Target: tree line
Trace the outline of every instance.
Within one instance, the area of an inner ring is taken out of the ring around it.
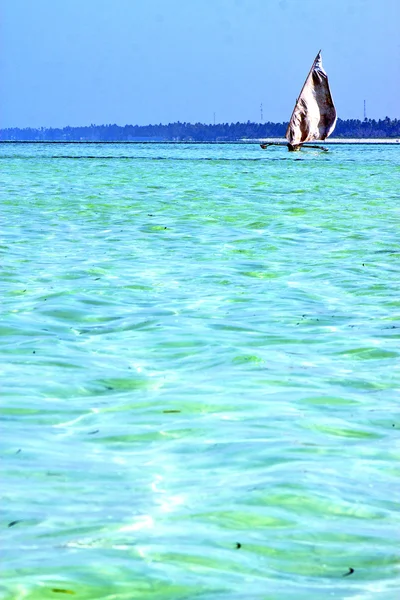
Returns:
[[[201,142],[214,141],[237,141],[245,139],[276,138],[284,137],[288,123],[256,123],[248,121],[244,123],[221,123],[217,124],[189,123],[178,122],[174,123],[142,126],[136,125],[130,125],[120,126],[115,124],[57,128],[14,128],[0,129],[0,141],[89,141],[93,142],[108,141],[197,141]],[[338,119],[333,138],[400,138],[400,119],[391,119],[387,116],[384,120],[365,119],[364,121],[353,119],[346,120]]]

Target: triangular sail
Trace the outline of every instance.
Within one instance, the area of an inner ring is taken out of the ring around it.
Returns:
[[[334,130],[336,123],[336,110],[331,95],[327,75],[322,66],[321,52],[319,52],[312,66],[293,111],[286,133],[286,138],[291,146],[295,147],[306,142],[326,139]]]

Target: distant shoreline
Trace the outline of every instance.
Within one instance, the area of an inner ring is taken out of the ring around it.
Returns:
[[[190,140],[186,141],[176,140],[124,140],[126,141],[114,140],[94,141],[86,140],[0,140],[0,144],[60,144],[69,144],[104,145],[118,144],[122,145],[135,144],[155,144],[194,145],[198,144],[203,145],[211,144],[214,145],[218,144],[222,145],[231,144],[229,145],[240,144],[256,144],[272,142],[287,143],[286,138],[258,138],[260,139],[248,138],[250,139],[212,141]],[[317,143],[322,143],[326,145],[346,145],[350,144],[365,145],[400,145],[400,138],[334,138]]]
[[[124,125],[110,124],[83,126],[68,126],[60,128],[46,127],[34,128],[30,127],[22,128],[17,127],[0,129],[0,141],[43,142],[106,142],[117,143],[121,142],[138,143],[174,143],[178,142],[189,143],[259,143],[263,141],[280,141],[284,140],[288,126],[288,122],[278,123],[269,122],[223,123],[210,124],[202,123],[183,123],[178,121],[173,123],[153,125]],[[351,119],[345,120],[338,118],[333,136],[327,143],[399,143],[400,137],[400,119],[391,119],[387,117],[378,121],[371,119],[362,121]]]

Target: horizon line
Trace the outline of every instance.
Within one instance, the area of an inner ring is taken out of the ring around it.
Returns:
[[[49,125],[33,126],[29,125],[23,126],[13,125],[15,126],[0,127],[0,131],[4,131],[10,129],[36,129],[34,130],[51,129],[79,128],[104,127],[167,127],[171,125],[201,125],[211,127],[217,127],[221,125],[244,125],[248,124],[257,125],[279,125],[286,124],[290,121],[249,121],[251,120],[244,121],[228,122],[228,121],[216,123],[196,121],[197,122],[181,121],[178,120],[167,123],[150,123],[143,125],[128,123],[123,124],[112,123],[108,123],[84,125],[67,125],[59,126]],[[391,121],[395,121],[400,119],[400,117],[390,117],[386,115],[385,117],[374,118],[370,117],[366,118],[344,118],[338,117],[338,121],[358,121],[362,122],[369,121],[384,121],[388,119]]]

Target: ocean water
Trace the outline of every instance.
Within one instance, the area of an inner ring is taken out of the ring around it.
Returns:
[[[2,460],[1,495],[2,599],[35,600],[68,597],[86,600],[307,600],[311,599],[394,600],[400,598],[400,446],[399,442],[400,336],[400,148],[395,146],[335,146],[326,154],[314,149],[292,154],[277,146],[263,152],[257,145],[159,144],[6,144],[0,146],[1,214],[1,338]]]

